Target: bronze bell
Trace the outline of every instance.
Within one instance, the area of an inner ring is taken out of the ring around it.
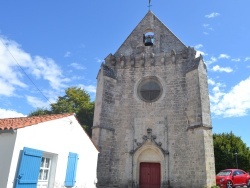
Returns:
[[[153,39],[154,39],[153,35],[145,35],[147,36],[144,35],[143,37],[144,41],[144,45],[147,46],[153,46]]]

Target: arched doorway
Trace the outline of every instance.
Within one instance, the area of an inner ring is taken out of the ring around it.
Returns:
[[[160,188],[161,186],[161,182],[165,181],[165,177],[166,175],[165,173],[166,165],[164,156],[161,150],[150,142],[146,143],[140,148],[135,152],[133,160],[134,160],[134,179],[140,187],[141,188]]]

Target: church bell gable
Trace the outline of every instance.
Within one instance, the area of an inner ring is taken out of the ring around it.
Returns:
[[[121,53],[125,56],[129,55],[132,53],[139,54],[145,52],[151,52],[155,53],[164,52],[171,52],[171,50],[176,50],[174,51],[179,52],[185,49],[186,47],[160,20],[151,12],[151,11],[149,11],[127,38],[114,55],[118,57]]]

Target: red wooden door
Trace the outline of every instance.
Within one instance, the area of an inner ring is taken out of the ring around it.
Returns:
[[[161,180],[160,175],[160,163],[140,163],[140,188],[160,188],[160,184]]]

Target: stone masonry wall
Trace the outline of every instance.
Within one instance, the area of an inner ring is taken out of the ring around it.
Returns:
[[[156,162],[161,164],[161,188],[171,187],[176,188],[184,188],[188,187],[197,188],[210,187],[215,184],[214,159],[209,101],[207,84],[206,69],[202,57],[195,58],[195,50],[184,45],[150,10],[121,46],[116,53],[107,55],[98,75],[98,79],[92,139],[100,150],[98,162],[98,188],[113,188],[138,187],[139,183],[140,166],[139,162]],[[153,102],[145,102],[139,98],[137,89],[141,81],[147,78],[154,78],[160,82],[162,91],[160,98]],[[143,42],[143,34],[149,30],[154,32],[154,46],[145,46]]]
[[[98,165],[98,172],[100,185],[108,182],[108,186],[112,187],[126,187],[133,181],[131,173],[132,169],[132,163],[130,151],[135,147],[134,139],[138,142],[143,142],[142,138],[146,133],[148,128],[152,129],[153,134],[157,136],[157,141],[162,143],[162,148],[169,151],[169,162],[168,166],[169,174],[168,180],[172,187],[186,187],[187,184],[194,188],[206,185],[207,170],[213,167],[213,152],[211,148],[211,138],[210,129],[206,130],[199,128],[193,127],[189,130],[190,126],[202,125],[202,111],[199,88],[201,83],[198,78],[199,74],[197,68],[186,75],[187,65],[187,60],[178,54],[176,64],[166,60],[166,64],[160,64],[161,61],[156,60],[154,65],[150,64],[150,59],[146,62],[144,67],[138,66],[132,67],[128,65],[122,68],[118,66],[111,67],[116,71],[116,79],[107,78],[103,76],[104,82],[103,105],[102,107],[101,126],[112,128],[113,132],[109,130],[102,131],[101,152]],[[160,99],[152,103],[147,103],[140,100],[137,94],[137,86],[141,79],[155,75],[160,81],[163,88],[163,93]],[[210,175],[211,182],[214,183],[212,176]],[[208,163],[207,158],[211,156]],[[155,59],[160,58],[156,56]]]

